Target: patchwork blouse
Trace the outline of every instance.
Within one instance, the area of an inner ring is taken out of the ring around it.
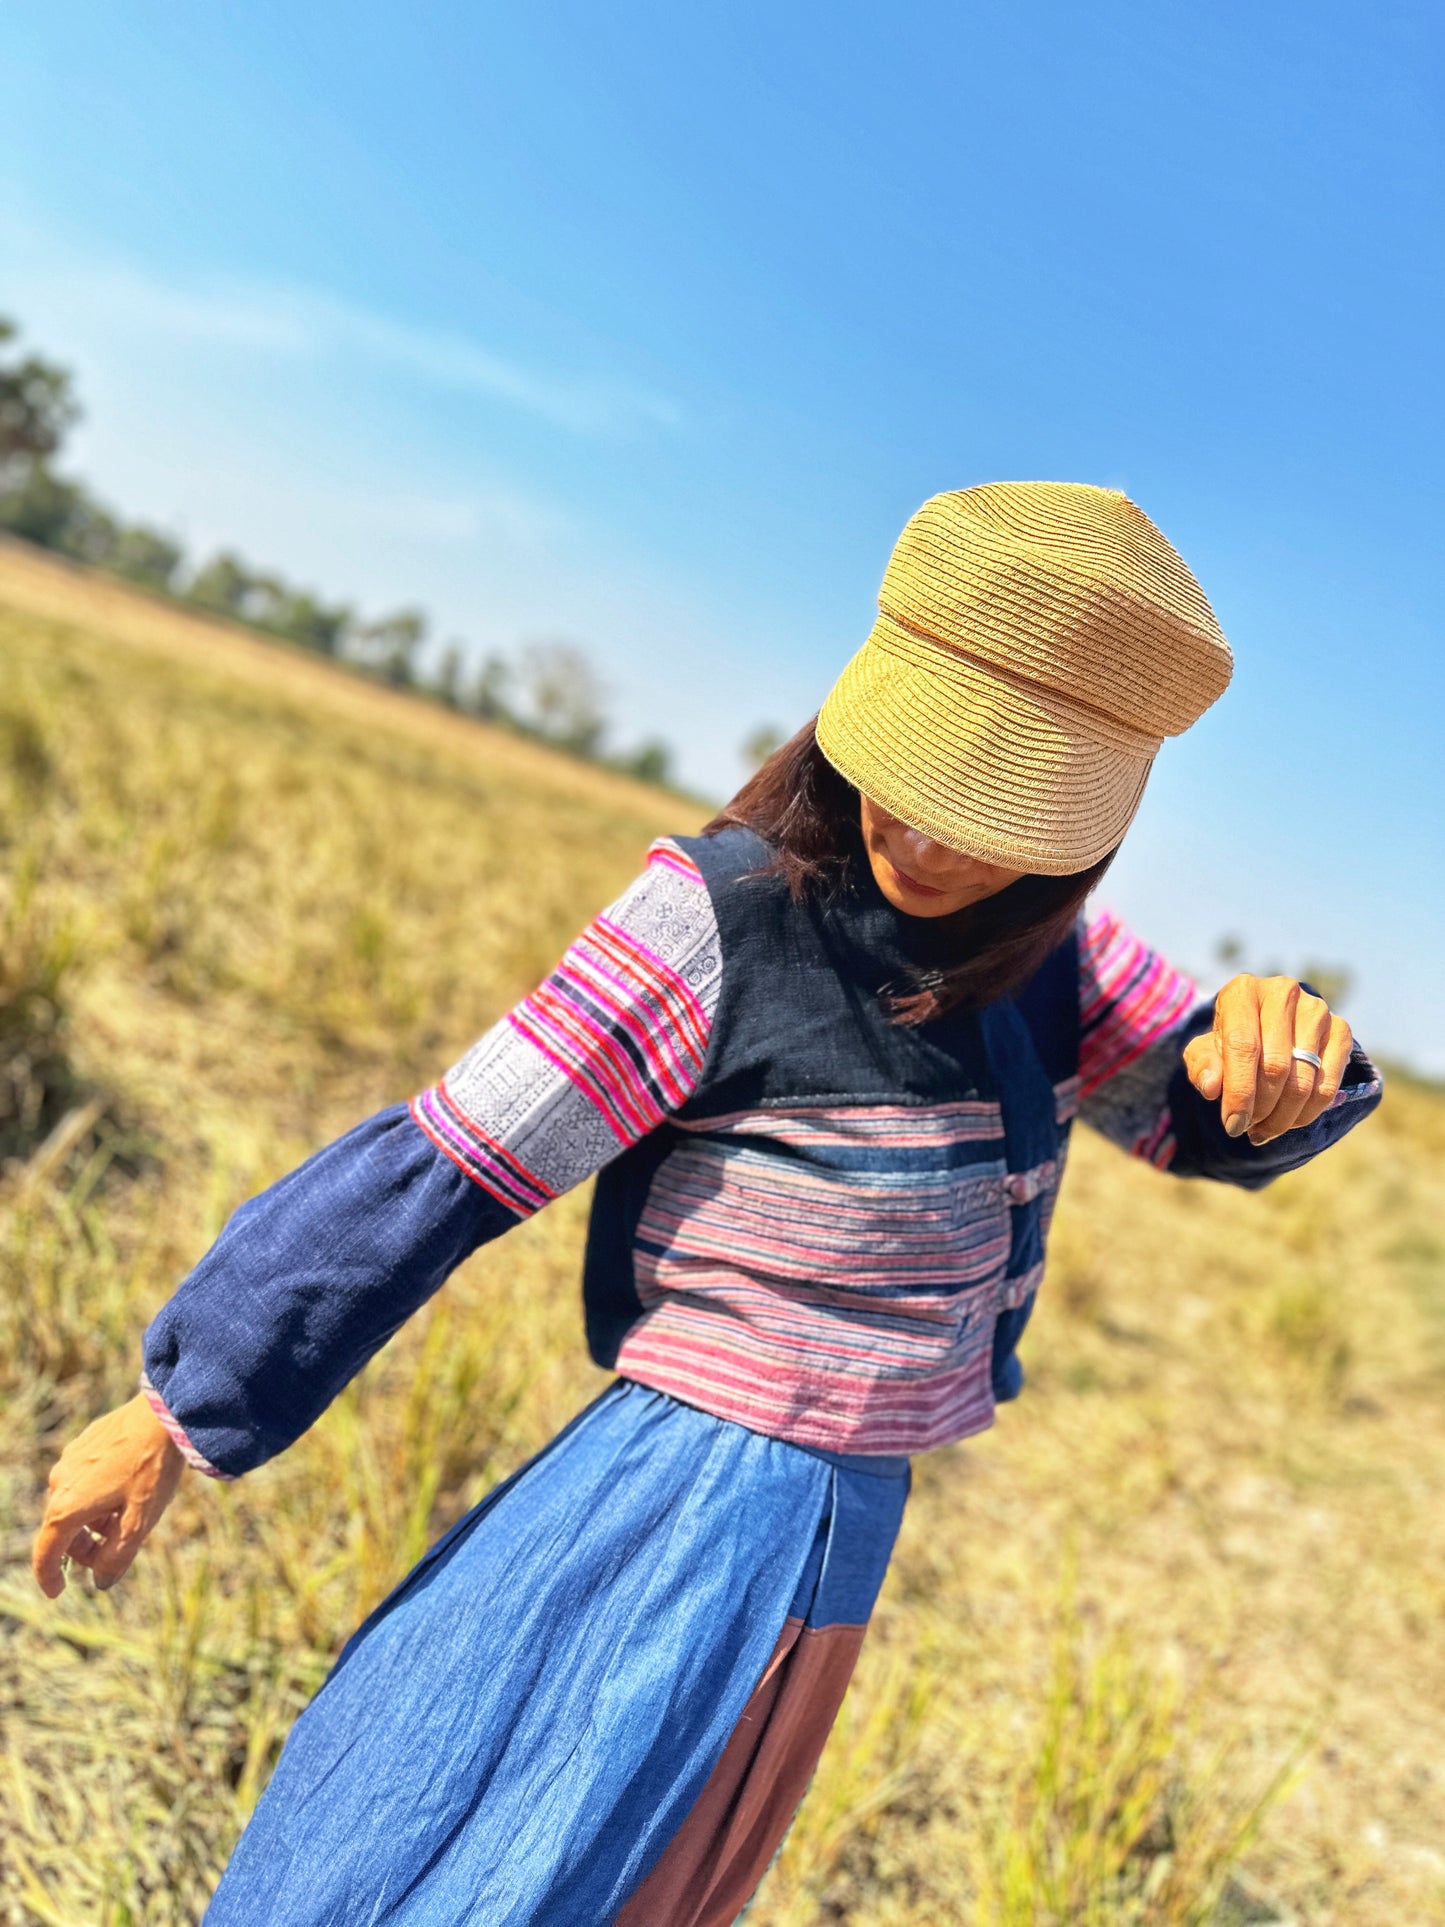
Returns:
[[[914,1027],[891,1022],[883,996],[928,968],[929,925],[894,912],[866,874],[831,899],[793,901],[759,838],[738,830],[657,842],[641,877],[582,932],[544,983],[499,1021],[435,1087],[366,1121],[239,1210],[146,1332],[143,1389],[194,1465],[233,1478],[284,1449],[468,1254],[596,1173],[584,1268],[588,1345],[599,1363],[715,1414],[808,1448],[906,1454],[977,1433],[1023,1382],[1016,1350],[1042,1278],[1046,1238],[1075,1116],[1161,1170],[1255,1187],[1309,1160],[1375,1106],[1381,1080],[1357,1048],[1335,1103],[1316,1123],[1261,1148],[1230,1137],[1183,1072],[1183,1045],[1213,1022],[1193,983],[1104,912],[1083,920],[1016,997]]]

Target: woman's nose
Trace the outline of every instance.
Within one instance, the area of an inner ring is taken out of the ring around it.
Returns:
[[[923,868],[935,867],[956,860],[956,853],[917,830],[900,822],[899,826],[900,838],[911,862]]]

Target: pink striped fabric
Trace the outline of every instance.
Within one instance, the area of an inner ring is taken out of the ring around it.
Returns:
[[[1001,1132],[1000,1111],[997,1101],[970,1099],[924,1106],[873,1104],[850,1107],[795,1108],[711,1114],[701,1121],[680,1120],[680,1129],[745,1138],[763,1137],[806,1153],[822,1154],[852,1146],[867,1147],[879,1160],[899,1151],[945,1151],[958,1145],[997,1142]]]
[[[991,1418],[990,1360],[994,1315],[1022,1280],[1006,1280],[1013,1198],[1003,1162],[1002,1120],[997,1103],[968,1101],[930,1106],[791,1107],[706,1119],[653,1178],[635,1242],[635,1277],[645,1315],[622,1343],[618,1371],[723,1415],[799,1444],[881,1453],[914,1452],[982,1428]],[[1054,1165],[1014,1177],[1013,1190],[1036,1197],[1057,1182]]]
[[[664,839],[653,846],[646,869],[630,889],[583,930],[545,981],[493,1027],[439,1085],[413,1099],[412,1116],[431,1141],[486,1191],[520,1217],[528,1216],[653,1129],[693,1092],[702,1071],[720,974],[715,917],[705,885],[693,861],[676,844]]]
[[[1131,1063],[1158,1039],[1185,1019],[1199,998],[1196,984],[1131,933],[1113,913],[1101,910],[1086,923],[1080,939],[1080,1012],[1081,1032],[1079,1074],[1084,1098]]]
[[[748,1327],[691,1311],[685,1303],[671,1302],[630,1332],[618,1358],[618,1370],[630,1378],[773,1437],[820,1449],[909,1455],[986,1430],[993,1418],[990,1346],[982,1340],[960,1355],[960,1362],[941,1361],[928,1376],[848,1379],[827,1367],[814,1351],[763,1350]]]
[[[531,1215],[558,1194],[527,1168],[479,1119],[468,1115],[455,1101],[444,1083],[418,1095],[411,1104],[412,1117],[431,1141],[471,1177],[483,1189],[522,1218]]]
[[[685,983],[622,926],[601,914],[572,945],[552,976],[507,1017],[512,1027],[586,1094],[623,1146],[636,1141],[690,1094],[700,1073],[706,1046],[707,1020]]]

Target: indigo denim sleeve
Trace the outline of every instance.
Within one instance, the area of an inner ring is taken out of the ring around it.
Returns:
[[[400,1104],[362,1123],[235,1212],[214,1245],[153,1320],[144,1339],[145,1382],[205,1469],[233,1478],[280,1452],[310,1426],[353,1375],[476,1247],[518,1219],[436,1150]]]
[[[192,1464],[215,1476],[234,1477],[281,1451],[312,1424],[343,1386],[471,1251],[585,1179],[653,1129],[690,1095],[702,1070],[722,965],[710,896],[695,865],[676,844],[656,843],[641,878],[582,932],[544,983],[496,1024],[434,1088],[360,1125],[241,1209],[145,1334],[143,1391]]]

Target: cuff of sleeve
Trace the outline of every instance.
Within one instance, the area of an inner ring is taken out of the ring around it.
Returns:
[[[138,1387],[156,1418],[162,1424],[189,1466],[208,1477],[229,1483],[235,1476],[221,1470],[209,1461],[193,1444],[150,1381],[146,1373],[142,1372]]]
[[[1341,1086],[1329,1106],[1329,1112],[1362,1100],[1377,1099],[1383,1092],[1383,1076],[1356,1041],[1352,1046]]]

